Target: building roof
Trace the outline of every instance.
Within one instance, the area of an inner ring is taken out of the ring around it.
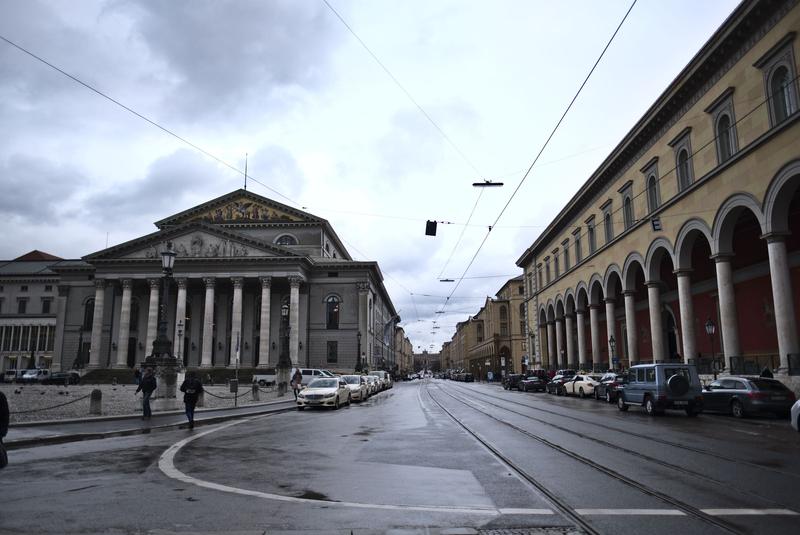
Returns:
[[[13,262],[24,261],[53,261],[62,260],[61,258],[42,251],[37,250],[33,250],[13,260]]]

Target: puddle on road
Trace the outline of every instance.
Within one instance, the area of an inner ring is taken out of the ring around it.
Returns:
[[[330,500],[326,495],[310,490],[306,490],[297,497],[305,499],[315,500],[328,501],[337,501],[335,500]]]

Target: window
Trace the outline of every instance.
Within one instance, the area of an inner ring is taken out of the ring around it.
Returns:
[[[327,357],[326,359],[327,363],[338,363],[338,341],[327,341],[327,354],[326,352]]]
[[[285,234],[278,237],[275,242],[278,245],[284,246],[288,246],[297,245],[297,241],[292,235]]]
[[[569,240],[565,240],[562,244],[563,253],[564,259],[564,272],[567,272],[570,268],[569,242]]]
[[[560,265],[558,253],[557,249],[553,251],[554,271],[555,278],[559,277],[560,273]]]
[[[28,292],[28,287],[27,285],[23,285],[20,287],[20,291],[23,292]]]
[[[580,263],[582,259],[581,236],[581,229],[579,228],[573,231],[573,240],[575,248],[575,260],[576,264]]]
[[[543,281],[543,272],[542,265],[538,263],[537,267],[538,285],[538,289],[540,289],[544,286]]]
[[[623,202],[623,214],[624,226],[626,230],[632,226],[634,221],[633,216],[633,208],[632,201],[630,196],[626,196]]]
[[[689,159],[688,150],[682,149],[678,154],[676,161],[676,165],[679,187],[679,191],[682,191],[690,185],[692,181],[690,173]]]
[[[551,280],[550,269],[550,261],[549,257],[545,257],[545,275],[546,283],[549,284]]]
[[[500,321],[500,336],[508,336],[508,315],[506,306],[501,306],[499,311]]]
[[[477,342],[482,342],[484,338],[484,333],[483,324],[481,323],[477,323]]]
[[[613,233],[613,229],[612,218],[610,212],[606,212],[604,219],[605,239],[605,243],[610,243],[613,239],[614,234]]]
[[[733,103],[734,87],[729,87],[706,108],[705,112],[711,114],[715,138],[718,164],[722,164],[733,156],[738,150],[738,143],[735,126],[735,119]]]
[[[52,285],[45,285],[44,290],[46,292],[52,292]]]
[[[42,299],[42,314],[50,314],[51,312],[51,307],[52,299]]]
[[[587,228],[587,234],[589,250],[589,255],[593,254],[596,250],[596,238],[595,227],[594,216],[586,220]]]
[[[769,120],[772,127],[781,123],[798,110],[798,100],[795,70],[795,62],[793,50],[793,41],[795,37],[795,32],[788,34],[777,43],[758,60],[754,63],[755,67],[761,69],[764,77],[765,93],[768,97]]]
[[[520,334],[524,336],[526,333],[526,324],[525,319],[526,315],[525,304],[523,303],[519,305],[520,322],[519,320],[520,326]]]
[[[26,314],[27,310],[27,299],[18,299],[18,309],[17,313],[20,314]]]
[[[650,212],[654,211],[659,207],[660,203],[660,198],[658,184],[658,178],[654,175],[650,175],[647,180],[647,190],[648,208]]]
[[[336,296],[329,296],[326,300],[326,329],[338,329],[339,325],[340,299]]]
[[[520,295],[524,295],[524,286],[522,285],[521,284],[518,288],[518,294]]]
[[[691,152],[691,127],[687,127],[680,132],[673,140],[668,143],[673,149],[675,156],[675,162],[676,176],[678,183],[678,192],[682,191],[691,185],[694,180],[693,174]]]
[[[94,304],[94,298],[87,300],[84,306],[84,316],[83,321],[82,330],[86,331],[91,330],[93,326]]]
[[[732,156],[733,152],[731,130],[731,124],[730,117],[726,114],[722,114],[717,122],[716,131],[716,137],[719,161],[720,164],[728,160]]]
[[[0,314],[4,313],[3,312],[4,299],[2,298],[0,298]]]

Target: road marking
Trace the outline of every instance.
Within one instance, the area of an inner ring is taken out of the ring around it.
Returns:
[[[682,511],[677,509],[576,509],[576,514],[583,516],[606,515],[633,516],[684,516],[687,514]]]
[[[703,509],[700,511],[712,516],[731,516],[754,515],[791,515],[793,516],[800,515],[800,513],[787,509],[755,509],[742,508],[738,509]]]
[[[551,515],[555,514],[553,510],[549,509],[536,509],[514,508],[500,508],[498,510],[500,514],[507,515]]]

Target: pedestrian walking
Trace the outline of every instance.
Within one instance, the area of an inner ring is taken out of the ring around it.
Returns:
[[[189,429],[193,429],[194,425],[194,412],[199,396],[204,390],[202,383],[197,377],[195,373],[190,371],[186,375],[185,379],[180,387],[180,391],[184,393],[185,412],[189,423]]]
[[[152,415],[150,405],[150,398],[157,387],[157,383],[152,368],[148,367],[145,370],[135,394],[142,390],[143,398],[142,397],[143,414],[142,419],[151,419]]]
[[[141,372],[140,368],[136,368],[134,372],[134,381],[136,385],[139,385],[140,384],[141,376]]]
[[[290,384],[294,394],[295,400],[297,400],[299,391],[300,391],[302,384],[302,372],[297,368],[291,380]]]
[[[4,393],[0,391],[0,469],[4,468],[8,463],[7,453],[2,439],[6,436],[8,430],[10,414],[7,399]]]

